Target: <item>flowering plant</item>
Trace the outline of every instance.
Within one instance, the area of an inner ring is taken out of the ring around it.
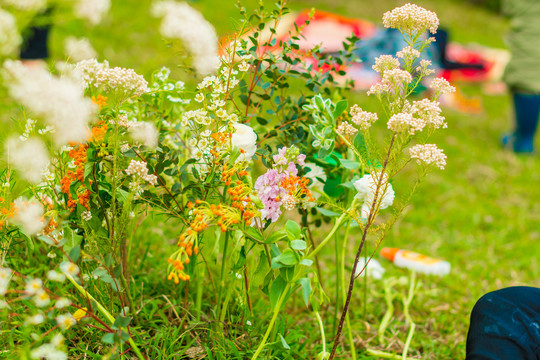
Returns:
[[[318,255],[341,230],[339,272],[343,290],[346,246],[351,230],[361,233],[353,269],[357,269],[361,252],[369,236],[378,246],[408,201],[407,196],[397,205],[391,183],[410,161],[420,163],[418,181],[433,167],[445,168],[446,155],[434,145],[426,143],[433,132],[446,126],[436,99],[452,88],[442,79],[432,80],[433,99],[408,100],[421,80],[431,74],[428,61],[419,60],[420,52],[433,40],[424,36],[426,29],[435,32],[438,22],[435,14],[410,4],[384,15],[385,26],[401,29],[409,45],[395,56],[382,55],[374,67],[382,79],[367,93],[378,97],[384,111],[377,115],[354,105],[350,109],[340,89],[331,90],[332,72],[313,72],[294,51],[296,34],[278,42],[273,36],[280,17],[288,11],[283,0],[271,14],[260,10],[253,25],[247,16],[238,34],[223,45],[219,57],[216,32],[200,14],[183,2],[164,1],[154,4],[152,14],[161,19],[161,32],[167,39],[183,41],[193,61],[193,71],[206,76],[194,87],[169,78],[171,72],[165,68],[154,73],[149,83],[132,69],[110,66],[107,61],[83,60],[54,75],[43,69],[29,69],[15,61],[5,60],[1,73],[10,96],[28,111],[23,134],[5,142],[7,166],[2,175],[0,234],[3,244],[0,283],[1,308],[19,307],[32,315],[23,320],[27,326],[49,327],[40,337],[29,330],[18,337],[19,353],[35,358],[65,358],[62,334],[51,335],[56,328],[64,332],[81,321],[105,333],[101,341],[108,346],[105,355],[114,358],[130,350],[140,359],[148,358],[132,331],[141,324],[133,294],[144,293],[134,286],[132,247],[136,245],[136,231],[146,218],[162,219],[176,230],[173,247],[158,239],[169,252],[159,265],[170,287],[179,287],[193,303],[192,319],[212,318],[214,331],[223,330],[227,315],[240,308],[253,317],[255,303],[270,304],[271,318],[257,346],[249,350],[253,360],[275,348],[267,343],[287,301],[299,289],[305,305],[312,310],[321,330],[323,349],[319,357],[333,359],[347,314],[354,282],[360,272],[352,271],[332,351],[327,353],[321,307],[326,301]],[[51,267],[46,276],[26,273],[23,264],[14,260],[8,268],[5,258],[13,241],[22,240],[48,254]],[[388,138],[381,146],[371,135],[374,123],[387,120]],[[296,77],[308,79],[308,94],[295,95],[289,83]],[[268,19],[274,22],[268,37],[261,34]],[[351,55],[345,50],[339,61],[350,61]],[[16,178],[24,182],[24,189],[13,186]],[[392,218],[381,211],[394,206]],[[269,51],[279,44],[280,54]],[[212,300],[203,306],[203,295]]]

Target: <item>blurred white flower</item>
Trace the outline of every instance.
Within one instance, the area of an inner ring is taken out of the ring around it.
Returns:
[[[375,200],[375,196],[377,193],[377,200],[375,206],[375,210],[379,209],[381,210],[387,208],[393,204],[395,194],[391,184],[388,181],[388,176],[384,173],[382,181],[377,191],[377,184],[380,178],[380,173],[374,173],[373,176],[371,174],[367,174],[353,183],[354,186],[358,192],[356,198],[362,201],[361,214],[362,218],[368,218],[371,212],[371,208]],[[382,194],[383,190],[385,194]]]
[[[20,139],[10,138],[5,142],[5,155],[6,153],[8,163],[13,166],[19,176],[32,183],[36,184],[40,182],[43,175],[49,164],[49,158],[47,150],[44,143],[39,138],[31,138],[25,141],[21,141]]]
[[[87,38],[78,38],[71,36],[65,39],[64,43],[65,53],[68,58],[71,62],[78,62],[89,59],[96,58],[97,54],[90,42]]]
[[[129,129],[129,133],[132,139],[136,141],[141,143],[150,148],[156,148],[158,141],[159,133],[154,124],[147,122],[134,122]]]
[[[14,55],[17,51],[22,41],[22,39],[19,33],[17,28],[16,19],[8,12],[0,8],[0,57]]]
[[[67,77],[54,77],[47,70],[39,68],[27,68],[18,61],[7,60],[3,66],[3,71],[10,96],[30,110],[33,115],[40,117],[55,129],[53,136],[58,146],[64,145],[70,142],[81,142],[86,141],[89,133],[87,124],[95,115],[97,108],[90,99],[84,97],[84,91],[79,82]]]
[[[23,198],[18,198],[14,201],[15,209],[15,214],[13,218],[13,222],[19,226],[20,226],[24,233],[29,236],[34,235],[41,231],[45,226],[45,221],[43,217],[44,213],[44,208],[39,202],[33,201],[30,202]]]
[[[368,263],[367,265],[367,275],[375,279],[381,279],[385,272],[385,270],[382,266],[377,260],[372,258]],[[366,261],[364,257],[360,257],[356,268],[355,275],[358,276],[364,267],[365,266],[365,261]],[[364,270],[364,274],[365,272],[366,270]]]
[[[233,124],[235,131],[232,135],[231,142],[233,146],[240,149],[241,153],[237,161],[250,161],[255,153],[257,149],[256,140],[257,142],[257,136],[251,127],[240,123]]]
[[[176,38],[181,40],[193,56],[193,65],[198,73],[202,75],[207,75],[216,71],[220,63],[218,54],[218,38],[215,30],[211,24],[196,10],[186,3],[180,3],[173,1],[159,1],[153,5],[151,11],[154,16],[162,18],[162,22],[160,27],[160,31],[163,36],[169,38]]]
[[[94,26],[100,23],[105,15],[109,11],[111,4],[111,0],[75,0],[74,7],[74,13],[77,18],[83,19],[87,20],[90,24]]]

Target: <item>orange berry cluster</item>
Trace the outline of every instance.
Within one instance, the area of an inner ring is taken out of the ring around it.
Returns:
[[[70,149],[69,155],[74,161],[76,168],[74,172],[70,170],[67,171],[65,176],[61,180],[61,191],[68,195],[68,206],[72,212],[75,210],[77,202],[73,198],[70,191],[70,187],[73,181],[78,180],[82,182],[84,179],[84,170],[87,160],[87,156],[86,152],[89,146],[85,144],[79,144]],[[82,185],[77,191],[78,193],[78,203],[88,209],[89,209],[89,204],[90,191]]]

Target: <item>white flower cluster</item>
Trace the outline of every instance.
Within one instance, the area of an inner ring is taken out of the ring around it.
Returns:
[[[8,12],[0,8],[0,57],[13,55],[19,47],[22,41],[22,39],[18,31],[16,21],[14,17]]]
[[[410,46],[406,46],[408,47],[405,47],[400,51],[396,53],[396,57],[408,60],[413,60],[420,57],[420,52],[416,49]]]
[[[111,6],[111,0],[76,0],[74,6],[74,13],[77,18],[84,19],[94,26],[100,23],[109,10]]]
[[[77,38],[70,35],[64,42],[65,53],[69,60],[76,63],[85,60],[95,58],[97,57],[97,54],[90,42],[87,38]]]
[[[351,121],[361,129],[359,130],[365,130],[369,129],[374,122],[378,119],[378,114],[369,112],[363,110],[356,104],[351,107],[350,111],[351,117],[352,115]]]
[[[375,94],[379,96],[383,93],[391,93],[395,94],[399,93],[404,90],[406,86],[412,82],[412,75],[407,71],[397,68],[392,69],[388,69],[381,73],[382,78],[381,82],[372,85],[370,89],[367,93],[369,95]]]
[[[430,85],[430,87],[435,93],[436,97],[438,97],[447,93],[452,93],[456,91],[455,87],[451,85],[450,84],[446,79],[439,77],[434,79],[433,79]]]
[[[415,145],[410,148],[409,151],[411,158],[416,159],[419,165],[421,161],[427,164],[435,164],[439,169],[445,169],[447,156],[444,154],[443,150],[438,148],[435,144],[425,144],[423,145]]]
[[[19,138],[22,141],[27,141],[30,135],[34,130],[34,129],[37,122],[38,121],[28,118],[26,122],[25,127],[23,134],[20,135]]]
[[[22,198],[18,198],[14,201],[15,209],[15,214],[13,218],[13,222],[21,227],[22,230],[28,235],[34,235],[40,232],[45,226],[45,221],[43,217],[44,213],[44,209],[42,205],[38,202],[34,201],[30,202]]]
[[[129,129],[129,133],[132,139],[150,148],[156,148],[158,141],[159,133],[154,124],[147,122],[131,122]]]
[[[396,28],[403,32],[412,36],[420,35],[427,30],[434,34],[439,26],[439,20],[436,13],[425,9],[415,4],[408,3],[403,6],[399,7],[387,12],[383,16],[383,25],[387,28]]]
[[[45,8],[46,4],[47,4],[47,0],[0,0],[0,4],[10,7],[14,8],[21,11],[35,12]]]
[[[251,127],[240,123],[234,123],[233,126],[235,131],[232,135],[231,140],[232,146],[240,149],[241,154],[236,161],[250,161],[255,153],[257,149],[256,140],[257,142],[257,136]]]
[[[387,128],[397,133],[406,132],[413,136],[416,132],[423,130],[425,126],[425,122],[418,118],[413,117],[413,114],[405,112],[395,114],[388,120],[387,124]]]
[[[375,65],[372,66],[373,70],[374,70],[382,76],[386,70],[392,70],[400,67],[400,65],[399,60],[391,55],[382,55],[376,58],[375,59]]]
[[[413,102],[412,111],[427,125],[429,125],[436,129],[442,128],[446,128],[445,118],[439,114],[442,112],[439,106],[439,102],[435,101],[431,101],[428,99],[421,99],[423,100]]]
[[[157,185],[157,176],[155,175],[148,174],[148,170],[146,162],[142,161],[132,160],[131,161],[128,167],[125,171],[127,175],[135,175],[146,181],[152,185]]]
[[[373,174],[367,174],[353,183],[354,186],[358,192],[355,197],[362,201],[361,214],[362,218],[368,218],[371,213],[371,209],[375,200],[375,196],[377,195],[375,207],[375,211],[381,210],[387,208],[392,205],[395,197],[395,194],[391,184],[389,183],[387,174],[383,175],[380,186],[377,189],[377,185],[381,178],[381,173],[375,173]]]
[[[18,175],[32,183],[36,184],[40,182],[43,174],[49,164],[49,159],[47,150],[43,142],[37,138],[31,138],[25,142],[15,138],[11,138],[6,141],[5,148],[7,160],[17,171]]]
[[[186,3],[178,3],[174,1],[161,1],[154,4],[151,11],[154,16],[163,18],[160,28],[160,32],[164,37],[180,39],[188,48],[194,58],[194,67],[199,74],[206,75],[215,72],[219,66],[218,47],[218,38],[214,28],[201,14]]]
[[[0,267],[0,296],[4,296],[7,291],[11,278],[11,274],[12,272],[10,268],[8,268]]]
[[[34,68],[30,69],[24,66],[18,61],[7,60],[3,68],[10,96],[25,106],[35,115],[44,119],[54,130],[54,137],[57,145],[64,145],[70,142],[81,142],[87,139],[89,132],[87,124],[95,115],[97,108],[90,99],[84,97],[83,90],[79,83],[69,78],[54,77],[46,69]]]
[[[126,97],[135,96],[139,96],[149,91],[148,87],[148,83],[143,76],[139,75],[132,69],[118,67],[110,68],[107,61],[100,63],[93,59],[88,60],[84,60],[76,64],[75,69],[81,73],[83,82],[85,87],[101,88],[106,92],[115,92],[119,95]]]
[[[357,129],[347,121],[343,121],[337,126],[336,131],[337,133],[344,136],[354,136],[358,131],[358,129]]]

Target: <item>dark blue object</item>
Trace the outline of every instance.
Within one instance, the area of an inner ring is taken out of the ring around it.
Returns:
[[[467,338],[466,360],[540,360],[540,289],[529,287],[510,287],[489,293],[480,298],[472,310],[470,327]]]

